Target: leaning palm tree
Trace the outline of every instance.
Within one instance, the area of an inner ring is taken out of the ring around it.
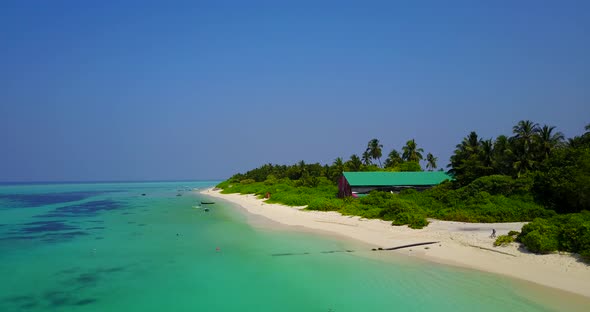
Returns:
[[[543,159],[547,159],[550,155],[553,150],[558,147],[562,145],[564,140],[564,136],[561,132],[557,132],[553,133],[554,128],[556,127],[552,126],[545,125],[539,129],[535,137],[538,148],[539,146],[539,151]]]
[[[401,149],[403,150],[402,158],[407,161],[415,162],[419,162],[423,157],[421,153],[425,152],[422,148],[418,148],[416,143],[414,139],[411,140],[407,141],[405,146]]]
[[[426,159],[427,162],[426,167],[430,171],[432,171],[437,168],[437,164],[436,163],[438,159],[439,158],[435,157],[430,153],[428,153]]]
[[[382,167],[380,160],[382,156],[382,151],[383,145],[379,143],[379,139],[373,139],[368,142],[368,145],[366,151],[372,159],[378,160],[380,168],[381,167]]]

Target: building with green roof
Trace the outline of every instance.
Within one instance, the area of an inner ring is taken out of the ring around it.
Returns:
[[[442,171],[426,172],[383,172],[343,172],[338,184],[339,188],[338,196],[343,197],[367,194],[373,190],[377,190],[391,192],[397,192],[409,188],[419,190],[419,191],[430,188],[441,183],[446,180],[452,180],[452,177]]]

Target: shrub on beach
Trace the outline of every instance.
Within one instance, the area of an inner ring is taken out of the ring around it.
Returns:
[[[513,236],[515,237],[519,235],[520,233],[521,232],[511,230],[511,231],[508,232],[508,236]]]
[[[498,236],[494,243],[494,246],[506,246],[515,241],[515,239],[513,236],[509,235],[501,235],[499,236]]]
[[[416,229],[421,229],[428,225],[429,223],[425,217],[423,215],[414,213],[399,213],[394,219],[392,223],[392,225],[405,225],[407,224],[409,228]]]
[[[539,253],[546,253],[558,250],[563,251],[578,253],[586,260],[590,260],[590,212],[586,211],[579,213],[575,213],[564,215],[559,215],[546,219],[539,218],[528,224],[522,227],[522,232],[518,235],[517,240],[521,242],[531,251]]]
[[[521,240],[528,250],[537,253],[545,254],[553,252],[557,250],[559,243],[555,235],[544,233],[538,230],[534,230],[525,235]]]
[[[343,205],[345,205],[345,202],[343,200],[335,198],[331,199],[323,198],[316,198],[311,201],[308,206],[307,209],[311,210],[324,211],[338,211],[342,209]]]

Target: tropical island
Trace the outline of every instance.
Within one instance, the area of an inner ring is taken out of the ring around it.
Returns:
[[[407,225],[414,230],[428,226],[431,220],[489,223],[526,222],[520,231],[511,231],[496,238],[494,246],[504,246],[516,240],[533,253],[547,254],[559,251],[577,254],[585,261],[590,261],[590,164],[590,123],[581,135],[567,139],[552,126],[541,126],[529,120],[522,120],[513,127],[511,136],[500,135],[493,139],[481,139],[476,132],[471,132],[457,145],[447,167],[451,179],[431,188],[420,190],[410,188],[395,192],[372,191],[364,196],[338,198],[338,181],[345,172],[423,172],[420,162],[425,161],[427,171],[440,170],[437,157],[419,147],[413,138],[399,151],[393,148],[382,163],[383,146],[378,139],[371,139],[361,156],[353,154],[346,161],[339,156],[332,164],[306,163],[302,161],[293,165],[279,165],[267,164],[244,173],[238,173],[217,186],[224,193],[254,194],[266,202],[294,206],[304,206],[306,210],[334,211],[344,215],[389,221],[393,225]]]

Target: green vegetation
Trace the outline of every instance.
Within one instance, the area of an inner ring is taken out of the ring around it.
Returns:
[[[502,235],[498,236],[494,243],[494,246],[506,246],[515,241],[517,236],[521,233],[517,231],[508,231],[510,232],[506,235]]]
[[[218,186],[226,193],[251,193],[263,197],[267,194],[271,194],[269,202],[306,207],[311,210],[336,211],[345,214],[391,221],[393,225],[407,225],[413,228],[422,228],[428,224],[427,218],[471,222],[499,222],[534,221],[523,227],[522,232],[499,237],[496,243],[500,245],[513,241],[514,236],[531,251],[541,253],[560,251],[575,252],[590,260],[590,213],[584,210],[590,210],[590,125],[586,126],[584,134],[565,141],[563,135],[550,126],[540,126],[530,121],[520,121],[513,129],[512,137],[501,135],[494,139],[481,140],[476,132],[472,132],[457,145],[448,167],[455,180],[447,182],[426,191],[406,190],[396,194],[375,191],[362,198],[337,198],[337,182],[343,171],[422,171],[423,149],[418,147],[414,139],[408,140],[401,153],[392,149],[382,167],[381,160],[383,147],[377,139],[370,140],[360,158],[355,154],[345,161],[339,157],[330,165],[308,164],[302,161],[292,166],[267,164],[242,174],[237,174]],[[431,170],[437,168],[437,159],[429,152],[426,157],[426,167]]]
[[[515,241],[515,237],[510,235],[502,235],[498,236],[494,243],[494,246],[506,246]]]
[[[574,213],[561,215],[557,215],[551,218],[544,219],[538,218],[522,227],[522,232],[518,235],[517,240],[521,242],[531,251],[539,253],[550,253],[558,250],[563,251],[578,253],[586,260],[590,260],[590,212],[584,211],[580,213]]]

